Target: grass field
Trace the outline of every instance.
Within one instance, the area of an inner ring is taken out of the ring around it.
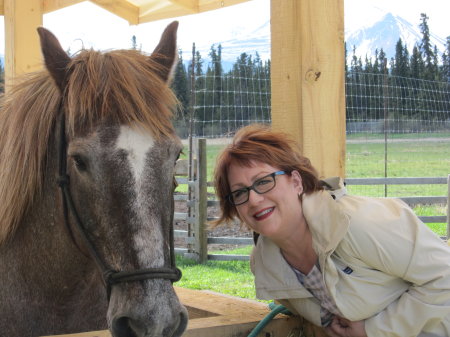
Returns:
[[[446,177],[450,172],[450,134],[441,134],[428,134],[414,140],[408,140],[405,135],[390,135],[387,150],[387,177]],[[194,289],[206,289],[230,295],[253,299],[256,297],[253,282],[253,277],[250,271],[248,262],[244,261],[227,262],[223,261],[209,261],[203,265],[198,265],[187,259],[177,256],[177,262],[183,273],[183,279],[176,284],[179,286]],[[385,177],[385,148],[382,135],[349,135],[347,144],[346,173],[348,177]],[[387,188],[388,196],[392,197],[411,196],[442,196],[447,195],[447,187],[443,185],[389,185]],[[375,196],[384,196],[384,186],[348,186],[349,193],[358,195]],[[212,181],[216,156],[225,145],[215,145],[207,145],[207,159],[208,181]],[[419,205],[413,208],[417,215],[446,215],[446,205]],[[441,236],[446,235],[446,224],[427,224],[431,229]],[[220,254],[239,254],[248,255],[252,247],[242,247],[228,252],[221,251]],[[179,186],[179,191],[186,191],[186,186]],[[213,188],[208,191],[214,193]]]

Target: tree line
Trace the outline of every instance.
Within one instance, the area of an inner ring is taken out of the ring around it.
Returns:
[[[193,43],[191,61],[186,64],[183,60],[183,52],[179,50],[179,60],[172,83],[172,87],[180,103],[178,114],[178,119],[187,120],[191,119],[204,122],[202,124],[198,123],[197,133],[204,135],[208,133],[205,128],[216,128],[215,133],[226,133],[251,121],[270,121],[270,60],[264,62],[257,53],[250,55],[244,52],[226,70],[222,61],[222,48],[221,44],[211,46],[207,63]],[[230,130],[230,123],[224,123],[224,120],[233,121],[234,124]]]
[[[450,35],[446,40],[445,50],[440,57],[436,46],[431,44],[429,27],[428,23],[429,17],[422,12],[420,20],[421,41],[414,46],[411,53],[405,44],[400,38],[396,44],[395,56],[388,60],[382,48],[376,50],[374,59],[365,56],[364,64],[361,57],[357,57],[355,47],[349,63],[346,67],[346,87],[347,119],[361,120],[384,119],[387,113],[390,119],[401,119],[436,120],[449,119],[448,113],[450,109]],[[443,117],[444,112],[448,115]]]

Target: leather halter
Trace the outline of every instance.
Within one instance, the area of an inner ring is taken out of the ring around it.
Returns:
[[[67,171],[67,145],[65,133],[65,115],[62,111],[62,103],[61,101],[59,127],[60,136],[58,152],[59,162],[59,176],[57,181],[60,188],[63,202],[63,208],[65,223],[75,242],[69,222],[69,212],[72,214],[75,221],[76,229],[83,242],[83,246],[88,250],[89,254],[100,270],[107,292],[107,297],[109,302],[111,291],[111,287],[118,283],[138,281],[149,279],[167,279],[173,282],[180,280],[182,273],[176,266],[175,261],[173,229],[173,213],[170,222],[170,233],[169,237],[170,249],[170,267],[150,268],[146,268],[133,271],[117,271],[112,269],[105,264],[99,256],[93,244],[89,239],[86,233],[86,230],[76,209],[70,193],[69,184],[70,180]]]

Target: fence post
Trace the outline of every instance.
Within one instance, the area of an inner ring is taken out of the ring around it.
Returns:
[[[206,139],[202,138],[196,140],[196,155],[197,159],[196,163],[197,167],[196,171],[195,198],[195,226],[194,230],[195,238],[195,250],[198,255],[198,260],[201,264],[207,261],[207,239],[205,227],[207,219],[207,181],[206,146]]]
[[[450,204],[450,173],[447,178],[447,185],[448,189],[447,194],[447,241],[450,246],[450,243]]]

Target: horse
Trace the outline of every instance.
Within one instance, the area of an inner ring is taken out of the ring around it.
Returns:
[[[172,224],[173,218],[174,166],[183,147],[172,125],[173,112],[178,103],[169,85],[177,57],[176,37],[178,26],[176,21],[167,26],[153,52],[148,55],[136,50],[114,50],[108,51],[82,50],[71,57],[64,51],[56,37],[43,27],[38,28],[45,69],[27,75],[6,92],[0,103],[0,335],[11,337],[32,337],[109,329],[113,337],[180,337],[186,328],[188,319],[186,308],[180,302],[171,284],[182,276],[174,263]]]

